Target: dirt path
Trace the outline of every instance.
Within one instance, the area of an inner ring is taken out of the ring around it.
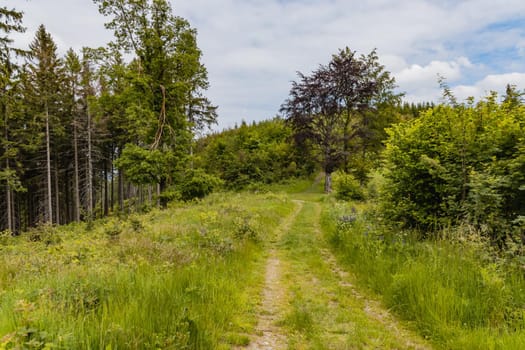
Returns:
[[[419,350],[430,349],[426,342],[405,328],[378,302],[361,293],[353,286],[351,274],[341,268],[324,239],[320,223],[322,207],[320,203],[308,201],[294,201],[296,207],[293,213],[278,227],[270,244],[265,274],[265,282],[258,314],[258,323],[249,345],[241,349],[265,349],[414,349]]]
[[[286,349],[286,337],[282,329],[276,324],[283,318],[283,306],[286,302],[286,291],[281,280],[282,276],[282,270],[281,261],[277,253],[276,243],[280,241],[282,234],[288,231],[294,222],[297,215],[302,209],[304,203],[295,201],[297,207],[292,214],[276,229],[274,239],[272,239],[267,262],[265,276],[265,284],[262,297],[262,302],[259,309],[258,322],[256,329],[257,336],[252,340],[246,349]]]

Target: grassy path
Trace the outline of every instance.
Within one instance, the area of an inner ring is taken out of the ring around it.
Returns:
[[[306,200],[295,200],[296,209],[278,229],[274,240],[271,244],[269,256],[267,261],[265,285],[259,311],[256,333],[247,349],[429,349],[424,341],[402,327],[378,302],[371,300],[357,291],[352,284],[352,275],[340,268],[324,240],[320,225],[321,204],[302,197]]]
[[[281,260],[277,253],[277,248],[276,243],[280,241],[282,233],[290,231],[290,227],[295,221],[296,216],[302,209],[302,203],[298,203],[294,212],[277,228],[271,241],[271,245],[267,262],[265,276],[265,284],[260,309],[258,325],[256,327],[257,336],[250,342],[248,349],[284,349],[286,342],[286,337],[282,329],[277,324],[282,317],[283,306],[286,304],[285,292],[281,278],[282,278]]]

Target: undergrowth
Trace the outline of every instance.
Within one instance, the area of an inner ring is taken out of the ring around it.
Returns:
[[[342,261],[350,267],[362,284],[382,296],[384,303],[402,318],[412,322],[415,328],[424,336],[440,347],[448,349],[525,349],[525,279],[521,262],[509,263],[509,259],[499,259],[491,246],[477,235],[459,227],[445,239],[422,241],[416,232],[404,231],[395,231],[383,224],[369,207],[363,206],[356,208],[348,204],[335,203],[323,213],[323,223],[328,239]]]

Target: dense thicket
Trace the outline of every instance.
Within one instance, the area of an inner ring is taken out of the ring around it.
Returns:
[[[223,180],[227,188],[234,189],[239,189],[251,184],[260,183],[267,184],[302,175],[307,175],[313,172],[316,166],[311,159],[294,147],[291,142],[292,130],[282,119],[276,118],[274,119],[248,125],[244,122],[238,127],[208,136],[199,141],[198,153],[199,157],[199,164],[210,174],[214,174]]]
[[[387,183],[384,192],[384,209],[388,217],[411,227],[418,227],[426,230],[464,223],[472,225],[478,230],[501,243],[508,238],[518,239],[523,235],[525,207],[525,107],[516,89],[509,88],[503,102],[499,102],[496,93],[477,103],[470,100],[464,104],[439,105],[425,112],[418,118],[406,123],[395,125],[390,129],[384,157]]]

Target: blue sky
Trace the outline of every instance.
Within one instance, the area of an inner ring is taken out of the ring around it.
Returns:
[[[466,0],[462,1],[386,0],[172,0],[174,12],[187,19],[199,31],[198,43],[204,54],[203,60],[208,70],[211,87],[207,94],[219,108],[219,128],[230,127],[244,119],[249,122],[273,117],[288,94],[291,81],[296,78],[296,71],[307,73],[330,60],[331,55],[345,46],[364,54],[377,47],[380,60],[395,77],[400,91],[405,92],[407,101],[439,101],[440,95],[437,74],[444,76],[459,99],[463,99],[469,96],[482,97],[490,90],[503,91],[507,83],[515,84],[521,90],[525,90],[525,1],[507,0]],[[83,46],[100,46],[111,40],[111,34],[104,29],[105,18],[98,14],[96,7],[90,0],[4,0],[8,7],[14,7],[25,12],[24,23],[29,31],[16,39],[22,48],[30,42],[38,25],[43,22],[52,34],[62,53],[70,47],[78,50]]]

